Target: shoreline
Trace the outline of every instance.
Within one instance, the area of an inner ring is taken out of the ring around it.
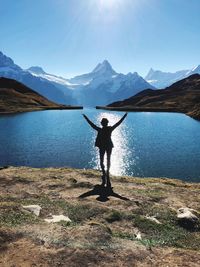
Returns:
[[[186,184],[193,184],[200,185],[200,179],[199,182],[195,181],[188,181],[180,178],[170,177],[162,177],[140,176],[122,175],[118,175],[110,174],[111,177],[114,177],[114,179],[117,179],[121,177],[124,177],[128,179],[133,179],[149,181],[155,181],[172,182],[174,181]],[[61,167],[41,167],[23,166],[25,165],[19,166],[8,165],[4,166],[0,166],[0,172],[3,170],[11,168],[18,169],[24,168],[25,169],[45,170],[51,169],[52,170],[70,170],[86,172],[94,172],[98,174],[99,175],[101,175],[101,170],[94,169],[76,168],[67,166]]]
[[[132,107],[134,108],[126,107],[116,107],[100,106],[96,106],[96,109],[110,110],[117,111],[122,111],[139,112],[166,112],[177,113],[181,113],[186,114],[182,111],[176,110],[176,109],[160,108],[148,108]]]
[[[121,107],[114,107],[100,106],[96,106],[96,109],[99,109],[113,111],[117,111],[134,112],[161,112],[178,113],[183,114],[190,117],[190,118],[195,119],[195,120],[200,121],[200,119],[199,115],[193,115],[191,110],[191,112],[189,112],[183,111],[172,108],[150,108],[132,107],[125,107],[127,106]]]
[[[51,107],[45,107],[31,108],[27,108],[16,110],[4,111],[0,111],[0,115],[6,115],[22,113],[29,112],[37,111],[54,110],[78,110],[83,109],[83,106],[64,106],[56,107],[58,106],[53,106]]]

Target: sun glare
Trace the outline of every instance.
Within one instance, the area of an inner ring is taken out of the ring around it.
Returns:
[[[114,8],[119,4],[120,0],[99,0],[100,2],[100,7],[104,9],[110,9]]]

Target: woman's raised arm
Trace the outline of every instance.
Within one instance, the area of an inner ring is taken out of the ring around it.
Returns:
[[[122,118],[115,124],[111,127],[112,129],[113,130],[119,126],[123,121],[126,117],[128,113],[126,112]]]
[[[98,131],[100,128],[97,126],[90,120],[89,119],[85,114],[82,114],[85,119],[92,128]]]

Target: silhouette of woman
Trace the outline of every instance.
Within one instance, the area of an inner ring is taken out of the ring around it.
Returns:
[[[109,122],[107,118],[102,118],[101,122],[102,128],[97,126],[91,121],[89,119],[84,113],[83,116],[92,128],[96,130],[98,132],[96,137],[95,146],[99,148],[100,161],[100,165],[102,170],[103,175],[102,178],[102,186],[108,185],[106,186],[110,188],[111,188],[111,184],[109,176],[109,172],[111,163],[111,158],[112,148],[114,147],[113,144],[111,137],[112,131],[118,127],[123,121],[126,118],[127,114],[126,112],[125,114],[117,123],[112,126],[108,126]],[[105,170],[104,160],[105,152],[107,156],[107,176]],[[107,179],[107,184],[106,181],[106,177]]]

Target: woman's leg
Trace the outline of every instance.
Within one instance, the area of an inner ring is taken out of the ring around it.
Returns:
[[[106,181],[105,178],[106,173],[105,172],[104,157],[105,153],[105,149],[99,149],[100,160],[100,164],[103,175],[102,178],[102,185],[105,185]]]
[[[112,148],[110,148],[106,150],[107,156],[107,187],[111,187],[111,184],[109,174],[111,164],[111,160]]]

